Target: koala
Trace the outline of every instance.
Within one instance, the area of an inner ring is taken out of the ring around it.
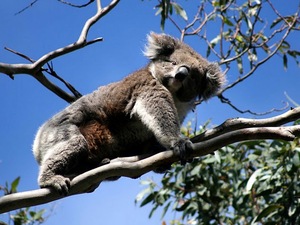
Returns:
[[[148,65],[126,77],[122,80],[99,88],[95,91],[82,97],[51,118],[38,129],[33,145],[33,153],[40,166],[38,181],[41,188],[46,187],[53,188],[60,193],[68,194],[70,186],[70,179],[74,176],[102,165],[112,159],[119,157],[138,155],[172,149],[183,161],[186,152],[191,146],[191,142],[180,134],[180,126],[189,111],[193,109],[195,101],[199,99],[206,100],[216,94],[222,85],[225,78],[217,63],[209,62],[194,51],[191,47],[168,35],[162,34],[150,33],[144,54],[149,60]]]

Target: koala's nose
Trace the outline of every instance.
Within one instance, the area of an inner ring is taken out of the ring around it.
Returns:
[[[185,66],[180,66],[175,75],[175,78],[179,80],[179,81],[183,81],[189,74],[189,68]]]

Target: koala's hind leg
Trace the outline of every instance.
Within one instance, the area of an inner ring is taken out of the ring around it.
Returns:
[[[69,191],[70,185],[70,179],[68,175],[72,174],[82,162],[86,158],[88,153],[87,149],[87,145],[86,141],[81,134],[74,135],[74,133],[70,138],[64,141],[61,141],[55,144],[49,149],[41,163],[39,176],[38,181],[41,188],[45,187],[49,187],[54,189],[61,194],[67,195]]]

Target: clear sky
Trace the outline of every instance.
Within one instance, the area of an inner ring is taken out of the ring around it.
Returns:
[[[154,15],[156,1],[123,1],[110,13],[91,29],[89,38],[104,37],[104,41],[90,46],[59,58],[53,61],[56,72],[72,84],[83,94],[91,92],[99,86],[118,80],[146,64],[147,60],[142,53],[147,34],[151,31],[160,32],[160,18]],[[37,182],[38,166],[31,152],[31,147],[34,136],[39,126],[50,117],[68,104],[43,87],[29,75],[16,75],[13,81],[7,76],[0,73],[0,116],[1,120],[0,139],[0,185],[13,181],[16,177],[21,176],[21,181],[18,191],[24,191],[38,188]],[[24,1],[8,0],[2,0],[0,10],[0,62],[11,63],[27,62],[15,55],[4,50],[3,47],[9,47],[35,59],[50,51],[74,42],[77,38],[86,19],[93,15],[96,7],[92,6],[82,9],[72,8],[53,0],[38,1],[33,7],[18,15],[13,15],[33,1],[31,0]],[[123,178],[115,182],[103,182],[94,193],[74,196],[38,207],[48,209],[47,213],[51,215],[45,224],[94,224],[127,224],[134,225],[161,224],[159,211],[149,221],[148,216],[151,207],[140,208],[134,204],[134,198],[143,187],[139,184],[141,179],[154,178],[158,181],[161,176],[149,173],[136,180]],[[250,109],[257,112],[264,112],[274,107],[280,109],[283,105],[282,101],[288,101],[284,95],[285,90],[295,101],[300,102],[299,90],[300,80],[299,68],[290,60],[287,72],[283,68],[281,58],[276,56],[270,63],[263,67],[252,77],[226,94],[237,106],[243,109]],[[199,125],[211,118],[214,124],[219,124],[228,118],[239,116],[253,118],[253,115],[242,115],[236,112],[216,99],[212,99],[198,107],[197,113]],[[293,12],[298,4],[296,0],[278,2],[279,10]],[[189,38],[185,40],[201,54],[205,55],[206,47],[199,45],[198,39]],[[178,37],[179,33],[168,23],[165,32]],[[288,40],[300,50],[299,34]],[[230,73],[228,77],[229,82],[237,78],[238,74]],[[0,215],[0,220],[7,221],[7,215]],[[196,8],[190,8],[188,12],[195,12]],[[196,114],[191,113],[190,118],[194,118]],[[110,1],[102,1],[104,5]]]

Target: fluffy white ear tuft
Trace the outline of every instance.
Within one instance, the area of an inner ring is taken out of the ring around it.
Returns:
[[[158,54],[158,50],[160,47],[157,42],[156,40],[157,38],[157,34],[153,32],[151,32],[151,33],[147,35],[147,46],[146,44],[145,48],[144,52],[143,52],[145,56],[152,60],[152,59],[156,58]]]
[[[152,32],[148,35],[147,36],[147,45],[145,46],[144,55],[150,59],[151,60],[153,60],[158,58],[161,56],[168,56],[173,53],[177,44],[177,40],[176,40],[170,36],[163,34],[157,34],[153,32]]]
[[[206,85],[207,85],[206,91],[203,93],[203,97],[205,100],[213,96],[214,95],[216,95],[220,88],[226,83],[226,79],[225,76],[222,71],[221,71],[219,66],[218,63],[214,62],[212,63],[210,63],[207,67],[206,79],[207,83]]]

